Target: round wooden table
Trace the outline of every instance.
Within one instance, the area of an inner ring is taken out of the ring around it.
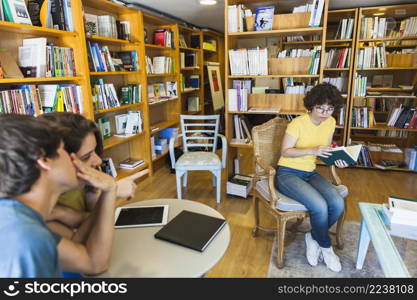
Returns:
[[[188,248],[155,238],[154,234],[161,229],[161,226],[128,228],[115,229],[111,260],[109,268],[106,272],[99,275],[98,277],[201,277],[213,267],[218,262],[225,252],[228,247],[230,239],[230,229],[227,223],[202,253]],[[208,206],[194,201],[173,199],[157,199],[137,202],[131,205],[158,205],[165,204],[169,205],[168,222],[183,210],[187,210],[207,215],[224,219],[220,213]]]

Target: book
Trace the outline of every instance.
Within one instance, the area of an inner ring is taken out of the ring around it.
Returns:
[[[329,166],[334,165],[335,161],[338,160],[344,160],[347,164],[351,165],[355,163],[358,159],[362,146],[363,145],[353,145],[355,146],[340,147],[336,147],[332,149],[331,154],[329,157],[317,156],[317,157]]]
[[[108,157],[107,158],[103,158],[103,162],[101,166],[103,172],[104,172],[110,175],[115,178],[117,177],[117,172],[113,162],[112,158]]]
[[[119,163],[119,167],[121,168],[132,169],[136,168],[145,163],[144,162],[143,160],[138,160],[130,158],[127,158]]]
[[[379,160],[373,165],[377,168],[382,169],[389,169],[400,168],[404,164],[403,161],[395,160]]]
[[[237,174],[228,180],[226,187],[227,194],[230,195],[241,196],[239,197],[247,198],[247,196],[252,188],[253,184],[253,178],[251,177]]]
[[[255,31],[261,31],[272,30],[273,21],[274,15],[274,10],[275,10],[274,6],[270,6],[266,7],[261,7],[256,9],[255,22]]]
[[[85,22],[85,31],[87,36],[89,36],[98,35],[98,16],[96,15],[85,13],[84,12]]]
[[[21,24],[32,25],[31,19],[24,0],[2,0],[4,17],[5,20],[11,22]]]
[[[183,210],[166,225],[154,235],[156,238],[170,242],[192,249],[203,252],[226,224],[226,220],[189,211]]]

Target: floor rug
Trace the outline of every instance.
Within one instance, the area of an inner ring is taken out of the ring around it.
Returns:
[[[290,240],[290,244],[286,244],[284,255],[285,259],[285,267],[279,270],[276,266],[276,254],[277,240],[275,239],[270,260],[268,278],[303,278],[307,277],[312,278],[358,278],[363,277],[368,278],[385,277],[380,266],[374,249],[371,241],[370,243],[364,265],[362,270],[356,270],[356,263],[357,247],[360,225],[358,222],[345,222],[343,230],[344,248],[340,250],[334,247],[336,254],[340,257],[342,265],[342,271],[338,273],[333,272],[326,268],[325,262],[321,262],[315,267],[310,266],[307,261],[305,254],[305,243],[304,236],[310,229],[309,220],[307,219],[298,228],[298,232],[287,232],[286,239]],[[409,271],[412,277],[417,277],[417,241],[404,239],[403,238],[393,237],[395,244]]]

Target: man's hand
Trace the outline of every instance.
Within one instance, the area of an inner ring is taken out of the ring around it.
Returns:
[[[106,174],[88,166],[77,158],[77,157],[73,152],[71,155],[72,161],[77,171],[77,175],[79,179],[83,180],[87,184],[104,192],[108,192],[116,189],[116,181],[110,176]]]
[[[149,173],[149,169],[145,169],[128,177],[121,179],[116,182],[117,186],[117,197],[120,198],[127,198],[129,199],[134,197],[137,186],[135,182],[135,180],[136,180],[145,175]]]

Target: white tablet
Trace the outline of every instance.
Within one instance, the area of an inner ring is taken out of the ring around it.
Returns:
[[[167,224],[168,214],[168,205],[155,205],[151,206],[130,206],[120,207],[116,209],[115,214],[115,228],[141,227],[150,226],[161,226]]]

